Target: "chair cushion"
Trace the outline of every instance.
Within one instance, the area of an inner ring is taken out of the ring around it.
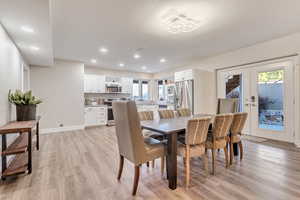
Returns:
[[[241,141],[241,136],[239,135],[235,135],[230,137],[231,139],[232,144],[233,143],[237,143]]]
[[[144,139],[145,143],[145,147],[147,155],[147,160],[150,161],[160,157],[165,156],[165,148],[163,143],[158,140],[154,139],[150,137]]]
[[[212,135],[208,135],[207,138],[206,145],[205,143],[206,148],[210,149],[215,148],[213,149],[217,149],[221,148],[219,149],[226,147],[227,142],[226,139],[222,139],[216,140],[215,145],[216,146],[213,146],[213,142]]]
[[[203,156],[201,155],[205,154],[205,145],[203,144],[199,145],[191,145],[190,148],[190,157],[194,157]],[[186,145],[181,143],[178,143],[178,147],[177,154],[180,156],[185,157],[186,155]]]

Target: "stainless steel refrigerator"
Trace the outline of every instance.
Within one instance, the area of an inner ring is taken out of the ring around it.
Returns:
[[[175,89],[175,107],[176,109],[183,108],[189,108],[192,112],[193,115],[194,113],[194,81],[192,80],[185,80],[187,81],[183,81],[177,82],[175,84],[176,88]]]

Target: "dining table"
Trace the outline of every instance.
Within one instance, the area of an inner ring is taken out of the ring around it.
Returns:
[[[186,117],[178,117],[166,119],[157,119],[146,121],[141,121],[141,125],[142,129],[144,129],[159,133],[165,136],[167,140],[166,155],[167,153],[166,160],[166,164],[168,184],[170,189],[175,190],[177,187],[177,142],[178,134],[181,133],[185,133],[187,126],[188,120],[195,118],[206,117],[210,117],[212,118],[211,123],[213,123],[215,115],[211,114],[196,114],[198,115],[194,115]],[[235,153],[236,155],[237,148],[233,148],[235,149]]]

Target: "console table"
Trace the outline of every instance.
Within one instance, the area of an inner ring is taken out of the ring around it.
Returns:
[[[39,151],[39,122],[41,117],[37,117],[37,120],[25,121],[16,121],[10,122],[0,128],[0,134],[2,138],[2,149],[1,153],[2,161],[2,169],[1,180],[5,180],[6,177],[23,173],[25,173],[27,170],[29,175],[32,171],[32,136],[35,127],[36,139],[36,147]],[[7,145],[7,135],[12,134],[16,134],[14,133],[19,133],[18,137],[9,145]],[[7,167],[7,156],[14,155],[15,156]]]

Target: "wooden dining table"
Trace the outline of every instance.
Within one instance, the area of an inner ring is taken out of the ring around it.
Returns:
[[[182,133],[186,131],[187,125],[188,120],[192,118],[207,117],[212,117],[212,122],[214,118],[214,115],[208,114],[198,114],[188,117],[180,117],[168,119],[158,119],[150,121],[142,121],[141,124],[142,128],[148,130],[155,132],[161,133],[167,137],[167,159],[166,163],[167,171],[167,176],[169,184],[169,188],[173,190],[177,188],[177,139],[178,133]]]
[[[215,115],[209,114],[199,114],[188,117],[179,117],[167,119],[157,119],[149,121],[141,121],[141,127],[144,129],[160,133],[166,136],[167,140],[167,159],[166,163],[167,173],[167,177],[170,189],[175,190],[177,187],[177,139],[178,133],[184,133],[187,127],[187,123],[189,119],[195,118],[206,117],[210,117],[212,118],[211,123],[213,123]],[[237,146],[234,146],[234,155],[238,155],[238,150]]]

